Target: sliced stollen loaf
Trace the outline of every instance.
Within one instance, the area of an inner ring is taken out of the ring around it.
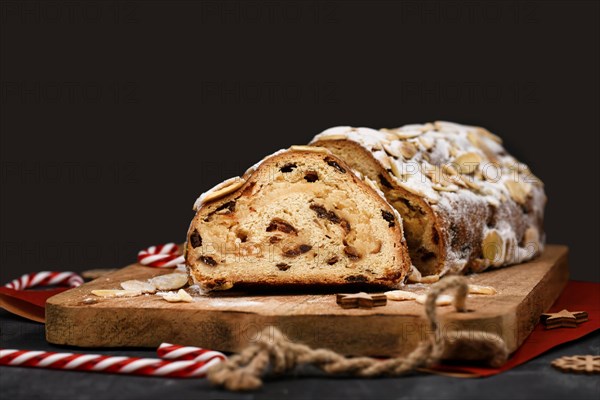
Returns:
[[[424,275],[442,275],[449,272],[481,271],[491,266],[505,266],[530,259],[541,251],[544,243],[543,218],[546,199],[542,182],[533,175],[528,168],[506,152],[499,137],[482,128],[445,122],[408,125],[399,128],[375,130],[368,128],[337,127],[326,130],[314,138],[310,145],[327,148],[350,166],[376,182],[388,200],[401,214],[412,263]]]
[[[200,196],[194,207],[196,214],[190,226],[185,247],[186,262],[194,282],[209,290],[224,290],[236,286],[287,286],[367,284],[389,286],[401,282],[410,268],[410,264],[400,216],[386,201],[373,182],[363,181],[342,161],[325,149],[305,146],[293,146],[290,150],[280,151],[268,157],[247,171],[243,176],[228,180]]]

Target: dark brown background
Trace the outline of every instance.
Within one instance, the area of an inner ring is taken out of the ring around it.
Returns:
[[[549,242],[570,245],[573,278],[599,281],[598,254],[599,47],[598,2],[589,2],[319,2],[85,2],[3,1],[0,62],[1,84],[1,235],[0,283],[29,271],[114,267],[132,262],[138,249],[166,241],[183,241],[192,214],[191,207],[197,195],[220,180],[239,173],[268,153],[294,143],[306,143],[315,134],[332,125],[383,127],[441,119],[485,126],[505,139],[506,147],[545,181],[549,199],[546,223]]]

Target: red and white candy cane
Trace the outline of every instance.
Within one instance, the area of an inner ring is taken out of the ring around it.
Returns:
[[[138,262],[143,265],[161,268],[167,268],[174,267],[185,262],[183,255],[179,251],[178,246],[174,243],[168,243],[162,245],[152,246],[144,250],[141,250],[138,254]]]
[[[158,356],[163,359],[174,360],[191,360],[199,362],[205,362],[215,358],[219,358],[223,361],[226,360],[226,356],[222,353],[216,351],[190,346],[184,346],[167,343],[162,343],[157,350]]]
[[[77,273],[68,271],[66,272],[42,271],[41,272],[26,274],[4,285],[7,288],[18,290],[24,290],[30,288],[36,287],[57,285],[73,287],[80,286],[83,282],[83,278],[79,275]]]
[[[94,354],[80,354],[8,349],[0,349],[0,365],[10,366],[33,367],[51,369],[97,372],[178,378],[185,378],[204,377],[209,368],[223,361],[222,357],[213,357],[205,361],[183,360],[165,360],[153,358],[143,358],[119,356],[110,356]]]

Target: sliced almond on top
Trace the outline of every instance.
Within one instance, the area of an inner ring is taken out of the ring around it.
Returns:
[[[389,156],[386,152],[377,150],[373,152],[373,156],[378,160],[383,167],[383,168],[387,170],[392,168],[391,164],[394,162],[394,158]]]
[[[394,291],[390,291],[384,292],[384,293],[388,299],[389,300],[400,301],[415,300],[418,296],[417,294],[412,292],[401,290],[392,290]]]
[[[459,174],[458,171],[449,165],[443,165],[444,169],[443,177],[446,178],[441,182],[448,187],[449,183],[457,185],[474,190],[475,191],[480,191],[481,187],[474,181],[473,177]]]
[[[416,188],[409,185],[400,178],[396,178],[394,182],[400,187],[404,189],[408,192],[421,197],[425,196],[425,194],[420,191]]]
[[[448,164],[442,164],[442,169],[449,177],[458,176],[459,174],[459,173],[452,165]]]
[[[407,170],[406,176],[403,176],[395,160],[391,160],[391,165],[393,181],[395,184],[408,192],[421,197],[426,197],[430,203],[435,203],[439,200],[427,194],[420,190],[415,184],[411,184],[406,180],[413,172]],[[425,176],[421,175],[421,178],[425,178]],[[437,195],[434,191],[432,195]],[[417,173],[421,173],[418,170]]]
[[[443,186],[435,184],[432,184],[432,188],[438,191],[453,192],[454,192],[458,191],[459,187],[455,185]]]
[[[131,297],[142,295],[140,291],[130,290],[117,290],[107,289],[105,290],[92,290],[91,293],[96,296],[106,298]]]
[[[479,138],[486,138],[491,140],[497,143],[502,144],[502,139],[496,135],[488,131],[487,129],[479,127],[472,127],[475,129],[467,131],[467,137],[471,143],[480,148],[482,142]]]
[[[400,180],[404,179],[403,178],[402,172],[400,170],[395,160],[390,160],[390,165],[393,175]]]
[[[540,247],[539,230],[535,227],[528,227],[524,234],[523,242],[525,248],[533,250],[536,254],[539,253]]]
[[[402,142],[395,141],[389,144],[384,144],[383,147],[387,153],[398,158],[403,156],[402,151],[402,145],[401,147]]]
[[[424,169],[427,176],[431,179],[433,183],[438,185],[438,187],[451,187],[462,183],[457,171],[452,167],[448,165],[442,165],[442,167],[434,165],[428,165]],[[443,188],[441,189],[434,187],[437,190],[444,190]]]
[[[183,273],[171,273],[169,274],[157,276],[149,280],[149,283],[155,286],[159,290],[174,290],[184,287],[188,282],[188,275]]]
[[[205,204],[214,201],[227,195],[235,191],[244,185],[245,181],[240,179],[236,182],[230,185],[218,190],[209,193],[203,198],[202,204]]]
[[[418,151],[418,149],[415,143],[406,141],[407,142],[402,142],[401,151],[402,156],[407,159],[411,159]]]
[[[473,131],[469,131],[468,133],[467,131],[467,138],[468,140],[473,146],[478,147],[480,146],[480,137],[477,133]]]
[[[459,182],[463,183],[465,186],[469,188],[477,191],[481,190],[481,187],[475,183],[472,177],[462,176],[461,176],[459,180]]]
[[[433,183],[442,184],[443,176],[441,169],[441,168],[435,165],[427,164],[427,163],[423,165],[423,171],[425,175],[429,177],[432,181]]]
[[[525,232],[524,235],[524,243],[528,243],[532,242],[539,243],[539,230],[535,227],[528,227]]]
[[[435,128],[434,124],[430,123],[426,123],[420,127],[419,130],[421,130],[423,132],[428,132],[426,131],[434,130]]]
[[[492,133],[486,129],[481,127],[475,127],[476,131],[481,135],[486,137],[500,144],[502,144],[502,139],[498,136]]]
[[[455,185],[476,190],[480,190],[480,187],[472,179],[472,177],[468,177],[459,173],[451,164],[444,164],[440,166],[431,166],[426,169],[426,175],[435,183],[442,186],[453,188],[448,191],[455,191],[453,187]]]
[[[474,152],[470,152],[460,155],[455,161],[458,166],[461,173],[466,174],[470,174],[474,173],[478,166],[483,160],[481,156]]]
[[[501,161],[496,153],[486,144],[486,140],[476,133],[471,131],[467,133],[468,140],[475,146],[480,149],[488,160],[492,162],[497,164],[501,164]]]
[[[311,146],[303,145],[292,145],[291,147],[290,145],[290,150],[301,151],[305,151],[319,153],[324,153],[331,154],[330,150],[324,147]],[[330,140],[332,136],[328,136],[327,139]]]
[[[143,293],[152,293],[156,292],[156,287],[150,283],[146,281],[133,280],[129,280],[121,283],[121,287],[125,290],[133,291],[137,291]]]
[[[348,136],[343,134],[333,134],[329,135],[325,135],[319,138],[319,140],[343,140],[348,138]]]
[[[435,121],[434,124],[435,129],[442,132],[450,132],[457,133],[466,129],[467,127],[456,123],[445,121]]]
[[[452,157],[457,157],[457,156],[460,151],[452,142],[448,149],[449,155]]]
[[[527,183],[519,181],[509,180],[504,183],[508,190],[512,199],[520,204],[525,204],[529,195],[531,191],[531,185]]]
[[[238,176],[228,179],[221,183],[217,185],[208,191],[202,194],[196,201],[193,209],[196,211],[203,205],[216,200],[225,196],[235,191],[244,185],[246,181],[242,178]]]
[[[482,242],[482,248],[483,256],[493,264],[498,265],[502,263],[504,258],[504,242],[502,237],[496,230],[490,230]]]
[[[162,295],[163,299],[169,302],[193,302],[193,297],[183,289],[180,289],[178,292],[174,293],[166,293]]]
[[[416,129],[407,130],[395,129],[382,128],[381,131],[392,134],[398,138],[399,139],[407,139],[416,137],[421,135],[423,132],[422,130]]]
[[[471,294],[496,295],[497,293],[496,289],[490,286],[486,286],[473,284],[469,284],[468,287],[468,292]]]
[[[494,163],[487,163],[481,167],[482,176],[485,180],[494,183],[498,183],[501,179],[503,174],[501,165]],[[475,176],[477,177],[477,173]]]
[[[426,136],[422,136],[417,139],[425,148],[427,150],[431,149],[434,145],[435,143],[434,139],[431,138]]]
[[[416,137],[422,134],[424,132],[420,130],[415,130],[405,131],[399,130],[393,133],[400,139],[408,139]]]

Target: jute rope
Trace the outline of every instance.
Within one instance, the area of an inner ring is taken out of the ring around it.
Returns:
[[[384,360],[367,357],[355,357],[349,358],[328,349],[313,349],[303,344],[291,342],[275,327],[267,327],[256,342],[250,344],[238,354],[231,357],[225,362],[216,365],[208,371],[208,378],[212,383],[233,391],[253,390],[262,387],[262,378],[269,371],[277,376],[293,369],[298,365],[312,364],[329,374],[339,374],[343,373],[361,377],[397,376],[430,366],[444,359],[479,361],[492,366],[500,366],[506,361],[508,354],[505,342],[500,337],[492,333],[476,331],[453,331],[452,335],[442,334],[436,312],[436,300],[439,295],[448,290],[455,290],[454,306],[458,312],[466,312],[467,282],[463,277],[451,276],[440,281],[431,288],[426,301],[425,308],[430,327],[430,335],[408,355]]]

